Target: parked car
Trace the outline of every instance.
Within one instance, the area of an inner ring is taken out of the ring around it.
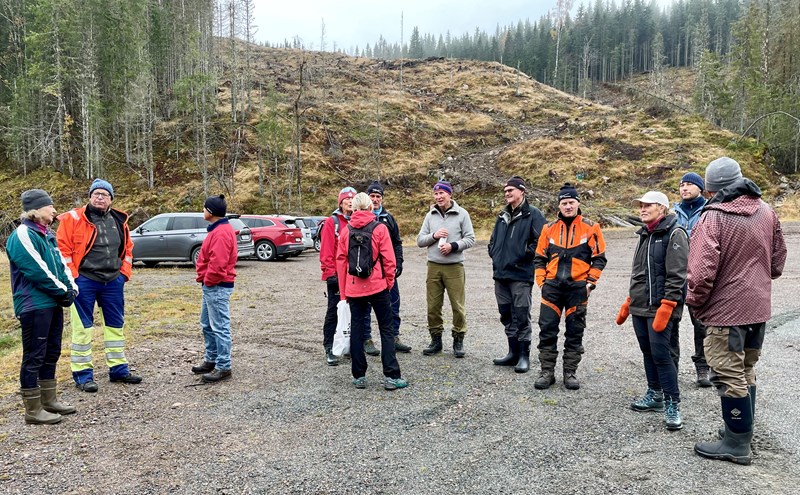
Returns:
[[[313,225],[311,228],[312,239],[314,248],[318,253],[320,249],[320,244],[319,237],[320,233],[319,231],[319,227],[322,221],[323,221],[328,217],[320,216],[313,216],[309,217],[304,217],[313,221]]]
[[[133,262],[141,261],[148,267],[152,267],[161,262],[191,262],[195,265],[203,241],[207,235],[208,222],[204,220],[203,213],[166,213],[157,215],[146,221],[131,232],[131,238],[134,244],[133,253]],[[249,257],[255,255],[255,248],[250,228],[241,221],[237,215],[229,215],[229,221],[237,236],[238,259]]]
[[[299,228],[286,226],[279,218],[266,215],[241,215],[240,220],[250,227],[255,245],[255,256],[262,261],[271,261],[284,258],[295,253],[300,254],[305,248],[303,242],[302,233]]]
[[[274,215],[278,218],[288,227],[295,227],[300,228],[305,249],[313,248],[314,242],[311,235],[310,220],[307,225],[304,217],[298,217],[287,215]],[[298,255],[301,253],[293,253],[293,257]]]

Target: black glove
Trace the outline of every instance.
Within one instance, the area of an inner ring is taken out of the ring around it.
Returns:
[[[395,276],[397,278],[402,274],[403,268],[402,263],[399,263],[396,265]]]
[[[333,284],[334,283],[338,283],[338,275],[334,275],[326,279],[326,282],[329,283]]]
[[[63,295],[57,300],[59,306],[64,307],[69,307],[73,304],[77,294],[76,290],[70,289]]]

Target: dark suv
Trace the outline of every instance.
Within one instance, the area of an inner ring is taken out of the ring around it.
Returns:
[[[141,261],[148,267],[152,267],[161,262],[185,262],[190,261],[195,264],[203,241],[207,235],[208,222],[204,220],[203,213],[163,213],[155,216],[145,222],[131,232],[131,238],[134,244],[133,253],[133,262]],[[254,244],[250,230],[236,215],[229,215],[229,221],[237,235],[238,259],[254,256],[255,252]]]

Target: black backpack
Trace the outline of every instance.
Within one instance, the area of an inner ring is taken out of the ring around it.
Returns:
[[[372,235],[379,222],[374,220],[360,229],[355,228],[349,224],[348,274],[361,278],[368,278],[372,273],[374,266],[377,261],[373,261],[372,244]]]

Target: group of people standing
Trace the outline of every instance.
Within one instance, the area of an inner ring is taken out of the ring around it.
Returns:
[[[621,326],[630,317],[642,356],[648,390],[630,405],[632,410],[662,412],[667,430],[683,428],[677,372],[680,353],[679,327],[685,304],[692,322],[695,366],[698,387],[715,387],[721,398],[723,422],[719,441],[696,443],[695,452],[704,457],[749,465],[756,392],[755,364],[760,356],[766,321],[771,317],[771,281],[781,275],[787,252],[776,213],[761,199],[761,190],[742,174],[738,162],[725,156],[709,163],[704,177],[689,171],[678,184],[681,198],[672,211],[665,193],[651,190],[633,202],[642,223],[632,265],[629,293],[615,320]],[[541,369],[533,387],[544,390],[556,383],[559,324],[564,318],[563,385],[568,390],[580,389],[577,371],[582,355],[588,301],[606,264],[605,242],[599,225],[581,214],[578,190],[567,182],[558,191],[558,218],[548,224],[543,214],[527,201],[525,180],[515,175],[503,187],[506,204],[498,216],[487,249],[492,262],[496,301],[508,343],[507,355],[494,359],[494,365],[511,367],[520,374],[530,370],[532,284],[540,287],[538,358]],[[331,352],[339,300],[351,303],[351,345],[353,384],[357,388],[366,388],[366,352],[382,355],[385,389],[392,390],[409,385],[401,376],[395,353],[412,350],[399,339],[400,299],[396,281],[402,271],[402,242],[395,219],[383,207],[384,188],[377,181],[368,187],[369,195],[348,187],[340,191],[338,208],[322,228],[320,259],[323,279],[328,285],[328,308],[323,329],[326,363],[338,366],[340,357]],[[453,185],[440,179],[433,187],[434,204],[426,215],[417,237],[417,246],[427,249],[427,324],[431,342],[422,352],[428,357],[442,352],[444,326],[442,308],[446,291],[452,307],[453,356],[464,358],[466,329],[464,252],[476,243],[469,213],[453,200]],[[376,222],[371,259],[384,269],[374,270],[367,281],[348,274],[348,232]],[[375,311],[381,334],[381,351],[375,350],[369,331],[371,306]]]
[[[663,412],[667,430],[682,429],[678,380],[679,327],[684,305],[688,307],[694,334],[694,360],[699,387],[715,386],[721,399],[723,423],[719,441],[695,443],[695,452],[704,457],[749,465],[757,389],[755,371],[771,310],[771,281],[781,276],[787,253],[778,216],[762,199],[759,187],[743,175],[737,161],[724,156],[707,165],[705,179],[693,172],[683,175],[679,187],[681,199],[672,212],[666,194],[654,190],[633,201],[642,222],[632,264],[629,293],[615,320],[621,326],[630,317],[643,360],[647,391],[630,405],[633,410]],[[89,203],[58,216],[58,232],[50,230],[57,213],[49,193],[37,188],[23,192],[20,224],[7,241],[15,315],[21,323],[23,352],[19,378],[27,424],[54,424],[76,409],[57,400],[55,370],[61,351],[64,306],[70,308],[72,332],[70,363],[76,388],[89,393],[98,391],[91,354],[95,304],[101,309],[105,356],[110,381],[137,385],[143,379],[131,370],[124,353],[124,286],[132,274],[132,243],[125,213],[111,207],[115,193],[109,182],[97,178],[89,188]],[[515,175],[502,188],[506,204],[497,217],[488,246],[498,310],[508,343],[508,354],[492,361],[522,374],[530,370],[532,285],[540,287],[538,359],[541,368],[533,387],[544,390],[556,383],[559,324],[564,318],[563,385],[571,391],[581,388],[576,374],[581,360],[588,302],[606,264],[605,242],[599,225],[581,214],[579,191],[568,182],[558,190],[557,219],[548,223],[541,211],[527,202],[525,180]],[[327,365],[337,366],[341,358],[332,351],[339,301],[347,301],[350,308],[352,384],[361,390],[367,386],[365,354],[381,355],[385,390],[407,388],[395,353],[412,351],[400,338],[400,296],[397,281],[403,271],[403,245],[397,222],[384,206],[384,187],[375,181],[361,194],[350,186],[339,191],[337,208],[321,227],[320,265],[327,288],[328,306],[323,326],[323,343]],[[433,187],[433,201],[416,238],[418,247],[427,249],[427,325],[431,341],[422,353],[428,357],[443,352],[443,308],[445,291],[452,307],[452,346],[454,358],[464,358],[466,329],[464,252],[476,244],[470,214],[453,200],[453,185],[441,179]],[[237,244],[223,195],[206,198],[203,217],[210,223],[196,266],[197,280],[202,286],[201,326],[205,345],[204,361],[191,369],[209,383],[231,378],[230,300],[236,275]],[[375,349],[370,324],[373,309],[377,317],[381,347]]]

